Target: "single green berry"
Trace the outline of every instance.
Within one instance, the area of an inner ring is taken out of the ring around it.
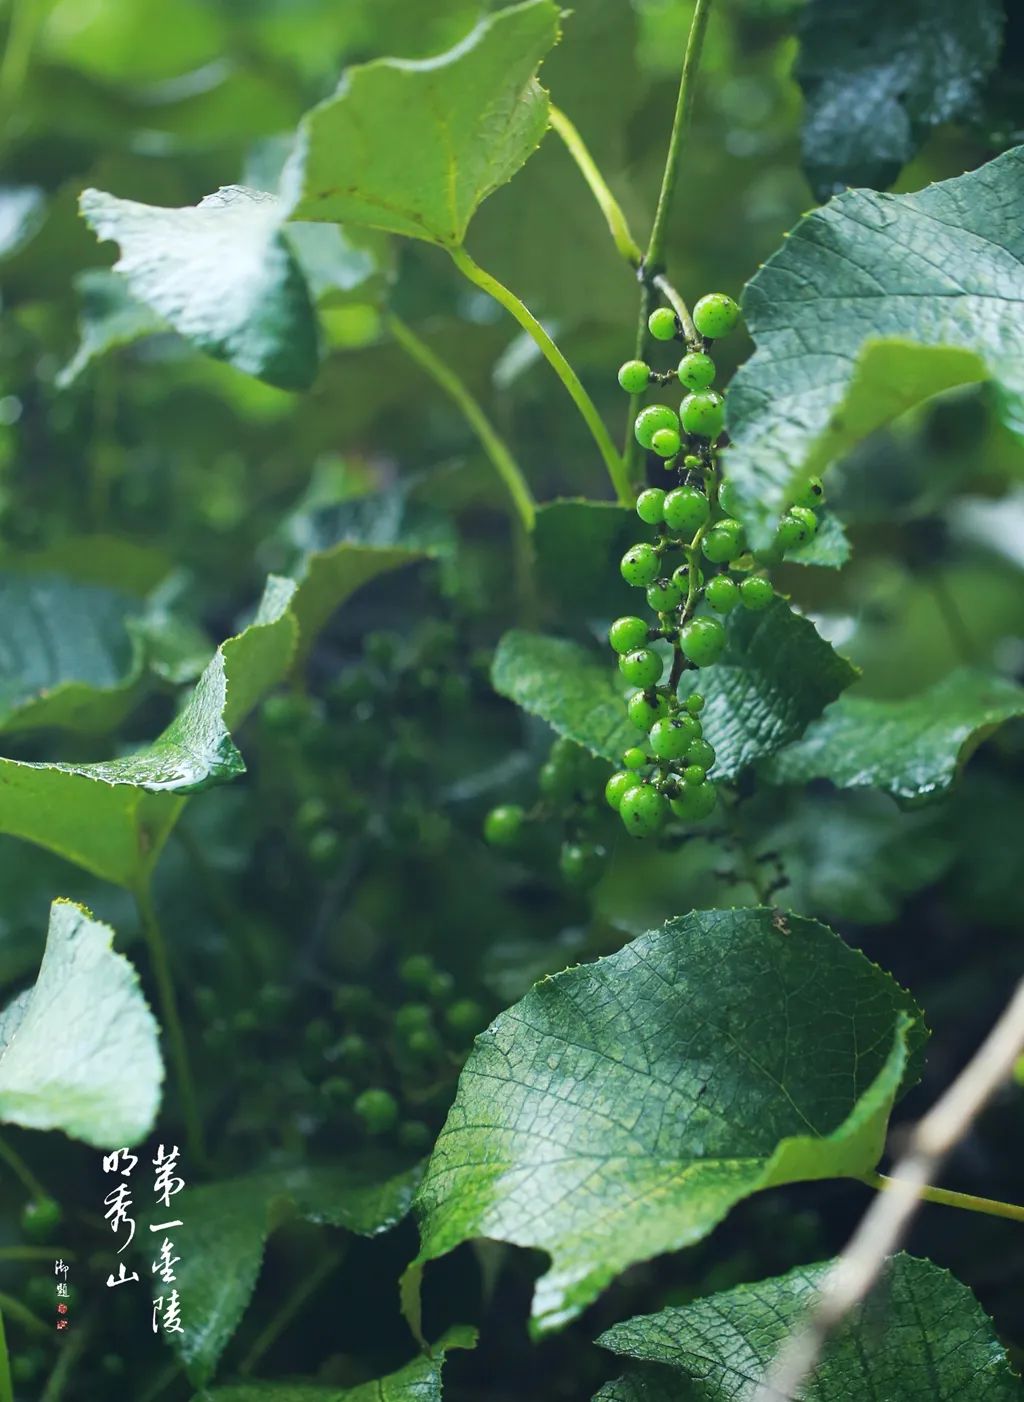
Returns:
[[[28,1201],[22,1211],[20,1221],[22,1230],[30,1239],[42,1242],[52,1235],[63,1219],[63,1212],[57,1201],[49,1197],[43,1197]]]
[[[426,989],[427,994],[436,1002],[448,1002],[455,988],[454,976],[446,970],[441,970],[434,973],[429,982]]]
[[[701,765],[694,763],[689,763],[683,770],[681,776],[684,784],[691,786],[698,785],[704,782],[707,772]]]
[[[469,998],[461,998],[452,1004],[445,1012],[445,1024],[449,1031],[459,1038],[470,1038],[485,1026],[487,1019],[484,1010],[476,1000]]]
[[[678,432],[679,428],[679,417],[669,406],[658,404],[646,406],[638,415],[634,423],[634,434],[639,444],[646,449],[651,449],[654,434],[663,429],[673,429]]]
[[[673,571],[672,580],[684,594],[688,593],[692,573],[690,565],[686,563],[679,566]],[[702,588],[704,583],[704,575],[699,566],[696,570],[696,589]]]
[[[311,1049],[320,1051],[327,1047],[333,1037],[333,1030],[331,1022],[325,1017],[315,1017],[308,1022],[305,1028],[304,1035],[305,1044]]]
[[[740,318],[740,308],[732,298],[723,293],[710,293],[700,298],[693,308],[693,317],[694,325],[701,335],[710,339],[717,339],[727,334],[734,329]]]
[[[620,655],[631,652],[644,645],[648,640],[648,625],[644,620],[634,616],[624,616],[614,621],[609,630],[609,642],[614,651]]]
[[[702,543],[702,552],[709,561],[719,564],[730,562],[742,553],[744,548],[743,525],[735,519],[726,517],[714,524],[707,533]]]
[[[397,1137],[400,1147],[411,1152],[422,1153],[430,1146],[433,1137],[429,1126],[421,1120],[409,1120],[401,1123],[398,1128]]]
[[[436,1060],[442,1053],[444,1049],[440,1036],[434,1028],[422,1027],[411,1030],[405,1038],[405,1044],[408,1051],[418,1059],[425,1061]]]
[[[630,789],[635,786],[637,781],[634,773],[625,770],[613,773],[605,785],[605,797],[608,804],[614,811],[618,811],[623,795]]]
[[[402,1004],[394,1013],[394,1023],[398,1032],[404,1035],[412,1031],[432,1024],[433,1016],[432,1010],[427,1004],[419,1002]]]
[[[687,697],[684,703],[685,710],[692,715],[699,715],[703,710],[705,706],[705,698],[700,693],[694,692]]]
[[[319,872],[328,872],[335,868],[341,859],[344,849],[344,844],[340,834],[334,828],[321,828],[310,836],[306,845],[306,855],[312,866]]]
[[[788,512],[788,516],[802,523],[806,529],[808,539],[813,538],[818,528],[818,519],[813,510],[809,508],[800,506],[792,506]]]
[[[823,484],[820,477],[814,476],[809,479],[798,492],[793,505],[811,509],[818,508],[824,503],[825,497]]]
[[[665,428],[659,430],[653,435],[651,447],[660,457],[667,459],[674,457],[680,449],[681,441],[679,433],[674,429]]]
[[[394,1128],[399,1118],[399,1106],[394,1096],[387,1090],[372,1088],[364,1091],[357,1097],[353,1105],[354,1112],[362,1122],[367,1133],[373,1136],[385,1134]]]
[[[319,1087],[319,1093],[326,1099],[334,1104],[341,1105],[347,1105],[351,1103],[355,1093],[355,1088],[352,1081],[348,1077],[340,1076],[333,1076],[324,1080]]]
[[[367,1040],[361,1035],[357,1033],[351,1033],[340,1039],[333,1050],[332,1059],[336,1060],[352,1069],[356,1070],[367,1067],[373,1060],[373,1052]]]
[[[717,575],[709,581],[705,589],[705,597],[709,605],[718,612],[726,613],[732,610],[740,601],[740,593],[738,585],[727,575]]]
[[[724,426],[725,409],[723,397],[713,390],[690,393],[682,402],[680,408],[680,420],[685,432],[709,439],[717,438]]]
[[[677,372],[681,385],[692,391],[699,391],[707,389],[714,383],[716,372],[714,361],[704,352],[689,352],[680,360]]]
[[[634,837],[645,837],[654,835],[661,826],[665,818],[666,806],[665,799],[656,789],[649,785],[637,785],[626,792],[620,804],[619,815],[627,831]]]
[[[516,804],[503,804],[492,809],[486,816],[483,829],[485,840],[491,845],[497,847],[510,847],[516,844],[520,836],[525,818],[525,813],[522,807]]]
[[[647,388],[650,378],[650,368],[644,361],[634,359],[626,362],[621,365],[618,372],[618,382],[621,388],[631,395],[641,393]]]
[[[740,596],[741,602],[744,607],[753,611],[758,611],[767,607],[773,600],[775,591],[769,580],[761,576],[753,575],[743,580],[740,586]]]
[[[673,579],[659,579],[649,586],[646,592],[646,597],[648,605],[652,610],[660,614],[668,613],[679,605],[685,594],[685,590]]]
[[[352,984],[340,984],[335,988],[332,998],[332,1005],[335,1011],[343,1016],[357,1020],[364,1020],[372,1017],[377,1011],[376,999],[370,990],[360,985]],[[289,992],[288,1001],[292,998]]]
[[[650,488],[641,492],[638,496],[635,509],[639,518],[647,524],[654,525],[659,524],[664,518],[663,506],[666,493],[660,488]],[[659,430],[659,432],[665,432],[670,430]]]
[[[686,761],[688,766],[698,766],[706,771],[710,770],[714,765],[716,754],[709,742],[702,738],[693,740],[686,752]]]
[[[631,722],[638,728],[648,732],[657,720],[668,713],[668,703],[666,698],[659,694],[654,702],[649,701],[644,691],[637,691],[627,701],[627,713]]]
[[[700,733],[699,722],[687,714],[682,713],[674,717],[661,719],[653,726],[650,735],[651,748],[659,759],[671,760],[681,758],[696,741]]]
[[[309,835],[325,825],[330,817],[330,809],[327,803],[321,798],[316,795],[305,800],[300,806],[296,814],[296,827],[302,835]]]
[[[654,547],[647,543],[637,543],[629,549],[623,557],[619,568],[626,583],[636,587],[647,587],[658,577],[660,566],[660,559]]]
[[[782,518],[776,532],[775,539],[776,546],[784,552],[794,549],[809,538],[809,534],[804,523],[790,513]]]
[[[668,493],[664,501],[664,519],[669,528],[685,537],[689,538],[708,521],[710,510],[709,502],[705,494],[693,486],[684,486],[675,489]]]
[[[699,821],[709,816],[716,806],[717,798],[717,790],[715,784],[709,781],[696,785],[684,785],[678,796],[671,801],[671,807],[674,814],[681,819],[688,822]]]
[[[625,655],[619,659],[619,669],[624,678],[633,686],[646,690],[654,687],[660,680],[663,670],[663,660],[653,649],[645,648]]]
[[[697,667],[712,665],[722,653],[726,641],[724,627],[715,619],[699,617],[690,621],[682,630],[680,636],[680,645],[685,656]]]
[[[569,800],[576,788],[576,775],[573,770],[548,760],[538,771],[538,788],[545,797],[557,802]],[[624,660],[620,658],[620,669]]]
[[[729,480],[725,480],[720,483],[718,491],[718,503],[724,513],[730,517],[737,517],[739,513],[740,503],[738,491],[733,482]]]
[[[564,843],[560,852],[559,867],[562,876],[568,885],[581,889],[590,888],[598,881],[603,871],[605,855],[604,849],[592,843]]]
[[[623,753],[622,761],[626,769],[631,770],[637,770],[645,767],[648,762],[645,752],[641,747],[634,746],[629,748]]]
[[[676,315],[670,308],[662,307],[653,310],[648,319],[648,328],[651,334],[656,340],[667,341],[674,339],[679,329]]]
[[[401,963],[398,970],[401,981],[411,987],[423,989],[427,987],[436,973],[436,966],[432,958],[425,954],[413,954],[405,958]]]

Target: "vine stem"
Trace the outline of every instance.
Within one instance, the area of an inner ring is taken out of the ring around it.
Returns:
[[[442,361],[405,321],[392,312],[386,318],[387,328],[402,348],[434,381],[453,401],[473,430],[504,485],[525,530],[531,531],[535,522],[536,503],[522,471],[507,445],[494,428],[480,405],[454,370]]]
[[[259,1334],[239,1367],[240,1374],[246,1376],[251,1373],[259,1361],[293,1320],[306,1302],[324,1282],[337,1270],[346,1256],[346,1248],[340,1247],[327,1253],[321,1261],[301,1279],[297,1287],[287,1298],[282,1306]]]
[[[964,1070],[914,1128],[907,1150],[889,1178],[879,1178],[884,1191],[880,1192],[824,1281],[817,1303],[799,1330],[790,1337],[752,1395],[751,1402],[777,1402],[795,1397],[815,1366],[828,1339],[850,1311],[867,1296],[922,1200],[942,1201],[989,1212],[996,1204],[977,1205],[985,1201],[928,1187],[949,1151],[962,1137],[997,1088],[1010,1074],[1024,1044],[1024,983],[1022,979],[1004,1011]],[[1017,1209],[1012,1215],[1024,1221],[1024,1211]]]
[[[178,1081],[189,1151],[193,1161],[202,1166],[206,1160],[201,1119],[188,1057],[187,1047],[167,955],[166,945],[156,912],[149,883],[144,881],[133,892],[149,949],[163,1018],[168,1037],[171,1055]]]
[[[620,503],[631,506],[636,498],[623,463],[595,406],[572,367],[543,326],[515,294],[492,275],[479,266],[463,246],[454,246],[448,250],[455,264],[467,279],[486,292],[509,311],[538,346],[562,382],[589,428],[605,464]]]
[[[954,1207],[987,1215],[1024,1222],[1024,1206],[946,1189],[926,1185],[920,1188],[918,1195],[922,1201]],[[874,1172],[861,1176],[860,1181],[879,1191],[899,1189],[902,1181],[885,1175]]]
[[[552,104],[549,114],[550,126],[562,140],[582,173],[604,216],[616,247],[623,258],[636,269],[643,261],[643,254],[629,227],[625,214],[593,159],[578,130],[565,113]]]
[[[10,1368],[9,1355],[2,1311],[0,1311],[0,1402],[14,1402],[14,1396]]]
[[[37,1200],[44,1199],[50,1196],[21,1157],[5,1140],[0,1139],[0,1157],[20,1180],[33,1198]]]
[[[41,0],[13,0],[3,58],[0,64],[0,110],[2,114],[2,139],[7,135],[21,91],[28,73],[36,37],[45,14],[45,8]]]

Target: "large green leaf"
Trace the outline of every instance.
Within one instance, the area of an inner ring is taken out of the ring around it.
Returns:
[[[80,303],[79,329],[80,341],[73,357],[57,376],[57,385],[62,388],[68,387],[96,361],[115,350],[160,332],[169,330],[168,324],[147,305],[132,297],[126,278],[107,269],[88,269],[76,276],[75,285]]]
[[[35,985],[0,1012],[0,1120],[37,1130],[58,1129],[99,1148],[135,1144],[151,1130],[157,1113],[164,1072],[158,1045],[158,1030],[131,963],[111,949],[114,931],[71,902],[57,901],[52,904],[46,946]]]
[[[198,348],[280,388],[299,389],[311,385],[318,367],[317,328],[307,285],[292,249],[281,231],[282,209],[275,195],[230,185],[204,198],[198,206],[174,209],[154,207],[88,188],[81,196],[81,211],[100,239],[117,241],[122,254],[114,269],[125,276],[132,294]]]
[[[151,870],[181,810],[185,795],[242,773],[245,767],[230,735],[263,693],[283,678],[292,662],[297,640],[297,623],[289,608],[296,587],[293,581],[271,578],[253,623],[218,649],[181,712],[157,740],[145,750],[106,762],[77,764],[69,762],[32,763],[0,758],[0,830],[43,845],[108,880],[131,888]]]
[[[775,782],[796,784],[823,777],[842,788],[878,788],[901,800],[910,801],[932,798],[950,788],[962,766],[977,746],[1002,723],[1024,714],[1024,689],[1003,678],[963,667],[919,695],[893,701],[881,701],[853,696],[839,699],[808,731],[804,738],[773,757],[768,772]]]
[[[728,398],[728,473],[747,502],[744,513],[756,544],[767,543],[775,517],[803,481],[876,428],[927,397],[958,384],[993,377],[1010,396],[1024,394],[1024,326],[1018,313],[1024,290],[1024,148],[1016,148],[975,171],[905,196],[851,190],[804,218],[747,286],[743,308],[758,350],[735,377]]]
[[[183,1226],[174,1230],[174,1244],[181,1261],[176,1270],[180,1295],[187,1304],[190,1320],[184,1333],[169,1336],[178,1350],[191,1380],[199,1386],[208,1380],[250,1302],[261,1267],[267,1237],[290,1216],[368,1236],[388,1230],[408,1213],[419,1171],[395,1172],[380,1163],[273,1171],[188,1190]],[[152,1253],[151,1238],[142,1243],[142,1251]]]
[[[685,673],[680,693],[699,689],[705,698],[704,730],[716,751],[716,776],[731,778],[756,759],[769,755],[799,736],[857,675],[851,665],[820,638],[812,624],[779,600],[763,613],[737,610],[727,622],[727,646],[720,661],[712,667]],[[610,651],[606,661],[575,643],[514,630],[503,637],[495,655],[491,678],[496,690],[596,754],[617,763],[624,748],[637,743],[638,733],[625,716],[622,687]]]
[[[1024,1392],[990,1321],[968,1288],[933,1263],[901,1253],[891,1259],[872,1297],[854,1309],[827,1344],[815,1372],[799,1394],[807,1402],[876,1398],[901,1402],[1019,1402]],[[769,1365],[813,1305],[832,1262],[823,1262],[650,1315],[637,1317],[611,1328],[597,1342],[626,1358],[672,1367],[688,1397],[688,1382],[702,1402],[740,1402],[751,1397]],[[658,1397],[639,1388],[637,1398]]]
[[[511,178],[538,145],[547,127],[548,99],[535,77],[541,62],[558,37],[558,7],[550,0],[528,0],[481,21],[463,41],[438,58],[416,61],[386,59],[347,70],[337,92],[306,117],[295,159],[285,177],[295,219],[366,225],[448,246],[461,245],[475,209],[488,195]]]
[[[626,1266],[701,1239],[742,1197],[784,1182],[865,1173],[882,1153],[887,1117],[902,1081],[915,1075],[924,1034],[914,1002],[890,978],[820,924],[765,909],[697,912],[641,937],[609,958],[543,980],[477,1039],[418,1197],[422,1244],[416,1267],[477,1236],[544,1249],[553,1263],[534,1295],[533,1324],[544,1331],[573,1318]]]
[[[803,157],[809,180],[820,200],[849,185],[888,186],[934,127],[959,117],[975,103],[999,57],[1004,17],[1002,0],[983,0],[968,6],[956,0],[903,0],[896,6],[884,0],[809,0],[800,19],[801,51],[795,74],[804,92]]]

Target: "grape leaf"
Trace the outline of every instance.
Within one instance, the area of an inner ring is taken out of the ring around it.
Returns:
[[[386,1377],[349,1388],[327,1387],[323,1385],[298,1383],[246,1383],[203,1392],[193,1402],[439,1402],[442,1397],[442,1373],[446,1353],[457,1348],[473,1348],[476,1338],[476,1330],[467,1326],[454,1326],[426,1352]]]
[[[174,1229],[174,1252],[182,1258],[176,1269],[179,1293],[189,1316],[183,1333],[169,1335],[193,1384],[202,1385],[213,1375],[219,1359],[246,1310],[256,1287],[268,1235],[291,1216],[370,1237],[390,1229],[408,1213],[420,1170],[399,1172],[379,1161],[362,1164],[276,1170],[188,1190],[182,1197],[184,1225]],[[159,1239],[147,1233],[139,1248],[150,1258]]]
[[[866,1173],[881,1155],[889,1112],[902,1081],[916,1077],[924,1034],[914,1002],[890,978],[819,923],[765,909],[696,912],[639,938],[612,956],[544,980],[479,1036],[463,1071],[454,1105],[438,1140],[417,1199],[422,1246],[405,1284],[406,1306],[415,1318],[417,1279],[424,1263],[479,1235],[545,1250],[553,1262],[534,1295],[533,1326],[543,1332],[570,1320],[628,1265],[700,1240],[745,1196],[781,1183]]]
[[[595,1395],[592,1402],[705,1402],[703,1396],[674,1370],[654,1365],[632,1367],[627,1374],[603,1385]]]
[[[768,544],[777,514],[792,498],[801,483],[876,428],[927,397],[959,384],[992,377],[1010,397],[1024,395],[1024,324],[1019,312],[1024,290],[1024,148],[1016,148],[972,172],[912,194],[892,195],[850,190],[804,218],[746,287],[743,310],[758,349],[733,380],[726,405],[731,440],[725,467],[744,502],[743,514],[755,545]]]
[[[755,760],[791,743],[857,675],[851,665],[819,637],[812,624],[779,600],[762,613],[737,610],[727,620],[727,646],[718,664],[684,674],[679,694],[699,690],[707,701],[701,717],[706,735],[716,750],[716,777],[731,778]],[[502,637],[492,665],[492,683],[497,691],[596,754],[617,763],[624,748],[638,742],[639,733],[624,714],[623,689],[610,652],[604,661],[577,643],[514,630]]]
[[[818,1366],[799,1394],[808,1402],[834,1402],[838,1398],[898,1398],[900,1402],[1019,1402],[1024,1392],[990,1321],[968,1288],[935,1264],[900,1253],[891,1259],[871,1298],[856,1307],[826,1344]],[[814,1302],[832,1262],[827,1261],[700,1299],[686,1306],[628,1320],[605,1332],[597,1342],[621,1356],[671,1367],[692,1384],[703,1402],[740,1402],[751,1397],[760,1378]]]
[[[852,553],[850,543],[841,522],[835,513],[828,510],[818,513],[819,525],[815,534],[808,542],[786,553],[786,563],[835,569],[840,569],[848,563]]]
[[[1,185],[0,190],[0,258],[4,258],[17,252],[20,247],[30,240],[45,218],[46,198],[45,193],[39,186],[23,185]]]
[[[906,0],[895,6],[884,0],[810,0],[800,17],[801,52],[794,74],[804,92],[805,112],[802,136],[804,166],[817,199],[824,200],[846,185],[887,187],[916,152],[931,129],[964,115],[979,98],[999,57],[1004,19],[1002,0],[982,0],[968,7],[956,0]]]
[[[309,387],[316,375],[319,357],[317,327],[308,289],[293,250],[281,231],[283,211],[275,196],[239,186],[227,186],[204,198],[198,206],[172,209],[144,205],[92,189],[84,190],[80,202],[83,215],[100,240],[116,240],[122,253],[114,271],[124,275],[133,296],[205,352],[284,390]]]
[[[152,745],[140,752],[101,763],[33,762],[0,759],[0,830],[45,846],[108,880],[131,888],[151,870],[181,810],[185,795],[243,772],[245,767],[230,735],[262,694],[286,675],[296,647],[297,625],[289,607],[296,587],[292,581],[271,577],[253,623],[218,649],[179,715]]]
[[[381,60],[346,70],[337,93],[319,105],[305,120],[294,159],[286,172],[282,189],[290,192],[291,218],[369,226],[451,247],[461,245],[474,210],[488,195],[511,178],[538,145],[547,128],[548,98],[534,75],[558,36],[558,7],[549,0],[528,0],[481,21],[468,36],[448,52],[427,60]]]
[[[106,269],[87,269],[76,277],[75,286],[80,302],[79,331],[79,345],[72,358],[56,376],[59,388],[68,388],[96,361],[114,350],[160,332],[169,330],[168,324],[146,305],[132,297],[125,277]]]
[[[843,698],[830,707],[802,738],[769,761],[768,772],[774,782],[796,784],[823,777],[841,788],[877,788],[904,802],[931,798],[949,789],[974,749],[1002,723],[1024,714],[1024,689],[1003,678],[962,667],[919,695],[888,702],[854,696]]]
[[[609,503],[583,500],[559,500],[539,506],[536,514],[534,540],[538,586],[553,615],[561,620],[575,617],[596,620],[606,626],[613,617],[636,612],[638,593],[624,582],[617,564],[632,544],[644,535],[645,527],[638,521],[634,510]],[[566,569],[566,560],[572,560],[572,569]]]
[[[111,950],[114,931],[71,902],[57,900],[52,905],[45,949],[35,986],[17,997],[0,1015],[0,1120],[35,1130],[59,1129],[98,1148],[135,1144],[149,1132],[157,1115],[164,1072],[158,1045],[158,1028],[139,986],[137,974],[125,957]]]

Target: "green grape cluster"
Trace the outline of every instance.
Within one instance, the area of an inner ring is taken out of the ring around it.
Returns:
[[[739,320],[739,306],[725,294],[711,293],[697,301],[692,318],[702,344],[689,346],[673,374],[655,372],[642,360],[627,361],[618,371],[619,384],[632,395],[676,377],[688,392],[676,410],[657,403],[639,409],[633,428],[638,444],[665,459],[666,468],[679,473],[679,484],[667,491],[654,486],[641,492],[635,506],[640,520],[655,529],[654,539],[636,542],[624,554],[619,567],[625,583],[643,590],[652,621],[636,615],[618,618],[608,632],[622,678],[635,689],[625,705],[631,722],[648,738],[625,752],[621,767],[607,782],[605,797],[633,837],[654,836],[674,817],[687,824],[707,818],[716,806],[717,792],[712,773],[716,757],[699,720],[705,698],[696,690],[681,698],[678,690],[685,671],[714,665],[727,645],[722,617],[738,607],[759,612],[774,600],[774,586],[759,568],[811,539],[819,524],[814,508],[824,500],[820,480],[812,478],[780,521],[772,549],[761,558],[748,550],[734,488],[720,480],[716,444],[724,425],[724,397],[712,389],[717,371],[707,343],[733,329]],[[682,325],[673,310],[663,307],[652,312],[648,326],[655,340],[683,339]]]

